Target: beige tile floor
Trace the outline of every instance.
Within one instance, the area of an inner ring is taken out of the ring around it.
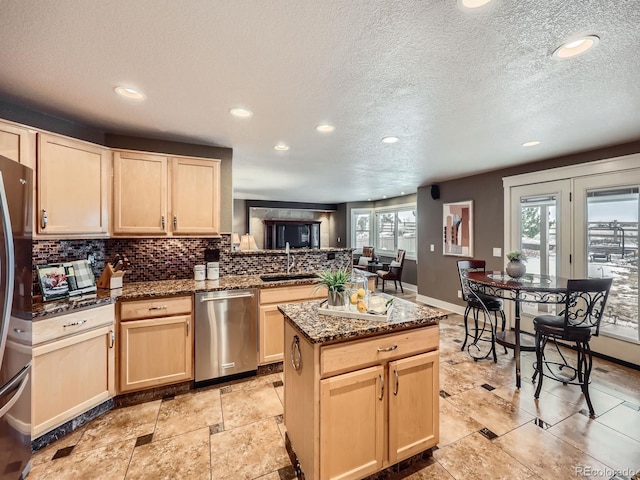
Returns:
[[[617,470],[623,474],[615,479],[630,479],[640,468],[640,372],[595,358],[591,391],[597,418],[591,419],[585,415],[586,404],[579,388],[545,380],[539,401],[535,401],[530,378],[534,354],[523,354],[523,382],[521,390],[515,389],[514,356],[499,351],[497,365],[489,360],[474,362],[466,352],[460,352],[463,330],[461,316],[452,315],[440,324],[441,354],[440,443],[430,459],[392,477],[396,479],[425,480],[470,479],[533,479],[612,478]],[[222,386],[205,388],[175,397],[111,411],[34,455],[30,479],[190,479],[245,479],[278,480],[296,478],[284,447],[283,403],[283,374],[272,374]]]

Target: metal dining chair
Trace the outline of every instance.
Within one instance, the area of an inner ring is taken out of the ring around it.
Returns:
[[[480,293],[473,293],[470,288],[465,278],[467,272],[486,272],[486,261],[482,260],[462,260],[457,262],[458,273],[460,281],[463,300],[467,303],[464,314],[465,339],[460,351],[465,349],[469,338],[473,338],[473,344],[477,344],[486,328],[487,317],[485,315],[483,325],[479,326],[479,316],[480,312],[493,313],[493,321],[489,318],[491,333],[491,349],[484,358],[492,352],[494,361],[497,362],[497,358],[495,348],[495,337],[498,321],[498,314],[501,318],[502,331],[505,331],[506,321],[502,299]],[[470,333],[468,327],[468,319],[469,313],[473,313],[474,325],[474,332]]]
[[[572,279],[567,281],[566,299],[563,311],[558,315],[543,315],[535,317],[533,321],[535,333],[536,359],[532,381],[539,375],[538,383],[534,396],[539,399],[544,376],[566,384],[580,385],[588,406],[590,417],[595,415],[588,388],[592,366],[592,355],[589,343],[592,336],[598,336],[604,310],[612,282],[612,278],[598,278],[594,279]],[[577,365],[570,365],[558,346],[557,340],[574,344],[577,354]],[[557,362],[546,359],[544,351],[549,339],[553,342],[562,361]]]

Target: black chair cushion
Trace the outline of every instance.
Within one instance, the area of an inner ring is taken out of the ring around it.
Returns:
[[[563,340],[572,341],[588,341],[591,336],[591,328],[569,327],[565,327],[564,320],[564,316],[548,315],[541,315],[533,319],[534,330],[548,336],[552,336]]]
[[[483,309],[483,305],[490,311],[499,311],[503,309],[503,302],[501,299],[481,294],[479,296],[482,301],[481,303],[473,294],[470,294],[466,303],[473,308]]]

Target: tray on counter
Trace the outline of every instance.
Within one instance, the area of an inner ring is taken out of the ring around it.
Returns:
[[[350,310],[329,309],[325,300],[318,307],[318,313],[324,315],[328,315],[346,318],[350,318],[382,322],[388,322],[390,318],[393,308],[393,304],[390,305],[385,314],[380,314],[364,312],[363,313]]]

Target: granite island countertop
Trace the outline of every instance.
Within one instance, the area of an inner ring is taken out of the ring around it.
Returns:
[[[395,297],[389,320],[365,320],[318,313],[318,307],[323,301],[319,300],[280,305],[278,308],[288,321],[308,340],[312,343],[321,343],[351,339],[430,325],[437,325],[439,320],[447,317],[446,313],[432,307],[421,305]]]
[[[118,300],[129,300],[146,298],[193,294],[199,292],[258,288],[262,289],[286,286],[315,284],[318,278],[309,278],[289,280],[263,281],[259,275],[231,275],[222,277],[217,280],[196,281],[191,279],[175,280],[165,280],[145,282],[125,283],[122,288],[113,290],[105,289],[99,289],[93,294],[75,297],[67,297],[59,300],[44,302],[38,302],[34,300],[32,308],[32,317],[34,321],[47,317],[54,316],[103,305],[114,303]]]

